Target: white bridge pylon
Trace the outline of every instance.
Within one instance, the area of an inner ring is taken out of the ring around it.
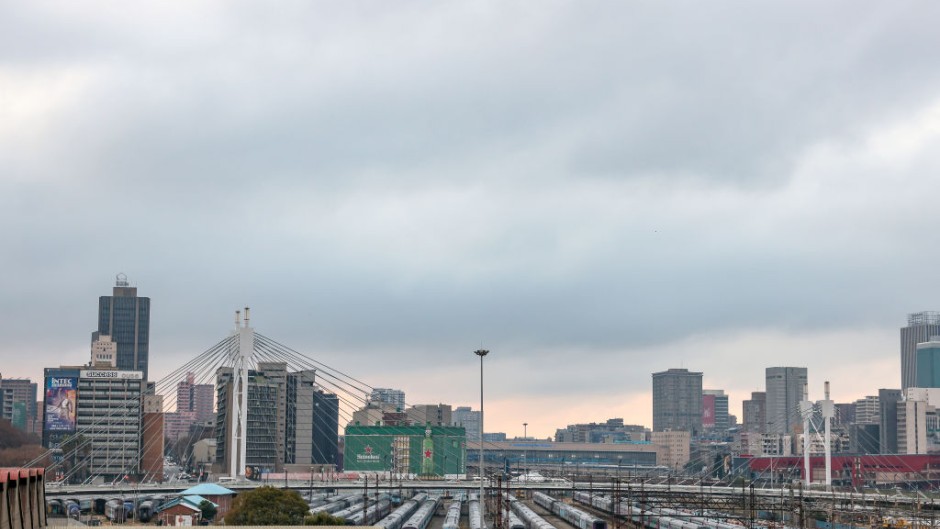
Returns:
[[[247,434],[248,422],[247,418],[248,402],[249,362],[254,350],[254,332],[250,325],[249,307],[245,307],[243,319],[240,311],[235,312],[235,328],[234,333],[238,340],[233,340],[229,356],[233,370],[233,382],[232,409],[229,445],[231,449],[230,466],[230,476],[234,478],[239,477],[245,477],[247,462]]]

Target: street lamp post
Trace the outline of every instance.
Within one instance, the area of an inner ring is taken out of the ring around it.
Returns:
[[[488,350],[478,349],[473,353],[480,357],[480,412],[479,451],[479,469],[480,479],[479,502],[481,514],[481,525],[482,529],[486,528],[485,517],[484,474],[484,460],[483,437],[484,427],[483,394],[483,359],[489,352]]]

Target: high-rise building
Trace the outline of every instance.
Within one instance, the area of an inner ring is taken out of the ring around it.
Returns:
[[[248,388],[246,464],[273,471],[280,469],[284,461],[286,424],[278,422],[283,418],[286,423],[286,363],[258,363],[258,370],[248,370]],[[217,392],[216,461],[226,473],[230,467],[230,458],[234,455],[228,445],[230,438],[232,425],[228,416],[232,407],[232,399],[234,395],[234,377],[232,368],[225,367],[217,369]]]
[[[180,382],[177,386],[177,393],[176,406],[178,412],[192,412],[194,417],[194,422],[201,422],[213,418],[214,412],[214,397],[215,389],[213,385],[209,384],[196,384],[194,373],[188,372],[185,380]]]
[[[467,439],[472,441],[480,439],[480,412],[472,410],[471,407],[461,406],[452,410],[452,420],[454,426],[464,427],[466,433]]]
[[[730,426],[729,409],[728,397],[723,390],[702,390],[703,414],[702,421],[703,427],[707,430],[712,430],[721,434],[727,432]]]
[[[867,396],[855,402],[855,424],[881,424],[881,408],[879,396]]]
[[[287,383],[287,419],[285,440],[286,444],[285,457],[288,464],[302,465],[319,464],[335,464],[338,451],[338,424],[339,402],[337,395],[324,392],[315,382],[316,370],[304,370],[288,374]]]
[[[404,412],[405,408],[405,395],[404,391],[390,388],[374,388],[371,392],[369,399],[370,402],[377,403],[383,403],[391,405],[398,411]]]
[[[95,370],[81,369],[78,379],[75,429],[89,441],[88,474],[104,476],[107,480],[138,473],[142,454],[141,445],[143,374],[139,371]]]
[[[0,417],[10,420],[13,426],[24,431],[33,431],[32,425],[37,419],[37,397],[38,385],[29,379],[13,379],[0,377],[0,393],[3,393],[3,405],[0,411]]]
[[[897,403],[901,401],[903,397],[902,390],[896,389],[879,389],[880,421],[880,451],[884,454],[894,454],[899,453],[898,436],[898,422]]]
[[[702,373],[673,368],[666,371],[652,374],[653,396],[653,431],[660,431],[672,430],[677,431],[687,431],[695,435],[702,432]]]
[[[112,341],[116,343],[117,369],[122,370],[141,371],[147,381],[149,362],[149,342],[150,298],[137,296],[137,287],[130,287],[125,274],[118,274],[112,296],[99,296],[98,329],[92,335],[92,342],[98,341],[103,336],[110,336]]]
[[[915,350],[915,376],[916,384],[912,387],[923,388],[936,388],[940,387],[940,337],[932,336],[929,341],[917,344]]]
[[[763,433],[766,431],[766,392],[751,392],[751,399],[742,401],[743,430],[748,432]]]
[[[928,406],[927,402],[908,399],[896,403],[897,409],[897,435],[898,453],[905,454],[927,454],[927,424],[926,415]]]
[[[916,355],[917,344],[930,341],[931,336],[940,336],[940,312],[927,311],[908,314],[907,326],[900,329],[900,346],[902,382],[901,391],[917,386]]]
[[[338,432],[339,418],[339,399],[336,394],[317,389],[313,395],[314,416],[313,427],[313,441],[312,464],[328,464],[337,465],[337,459],[339,455]]]
[[[803,367],[770,367],[765,370],[766,392],[766,432],[774,434],[793,434],[801,430],[803,421],[799,411],[799,402],[803,400],[805,390],[808,380],[808,369]]]

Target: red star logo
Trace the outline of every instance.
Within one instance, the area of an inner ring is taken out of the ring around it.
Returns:
[[[371,454],[373,449],[369,446],[367,445],[364,449],[366,454],[369,455]]]
[[[431,450],[426,450],[424,453],[424,457],[427,458],[431,458],[432,454]]]

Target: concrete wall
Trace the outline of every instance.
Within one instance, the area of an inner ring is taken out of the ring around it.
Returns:
[[[46,526],[44,483],[44,473],[42,468],[20,469],[0,468],[0,529],[34,529]]]

